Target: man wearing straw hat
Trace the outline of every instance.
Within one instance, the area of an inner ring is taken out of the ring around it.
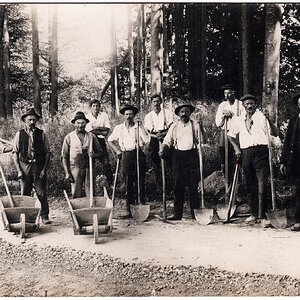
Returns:
[[[33,187],[35,188],[37,196],[41,204],[41,219],[44,224],[50,224],[49,215],[49,209],[46,191],[46,176],[50,160],[50,148],[48,139],[44,131],[36,127],[36,124],[40,117],[32,107],[21,116],[21,120],[25,123],[25,128],[17,132],[14,139],[13,159],[18,173],[18,179],[20,179],[21,185],[21,194],[23,195],[30,196]]]
[[[297,114],[292,117],[289,122],[286,134],[284,141],[282,152],[280,160],[280,169],[281,173],[285,175],[289,175],[294,182],[296,186],[295,199],[295,224],[291,230],[294,231],[300,231],[300,94],[298,94],[293,97],[293,102],[297,108]]]
[[[190,118],[190,115],[194,112],[195,107],[188,103],[179,106],[175,109],[175,113],[180,119],[179,121],[172,124],[165,138],[164,137],[162,148],[159,154],[163,158],[167,156],[171,148],[173,148],[172,155],[172,164],[174,183],[174,193],[175,197],[174,204],[174,215],[167,220],[182,220],[184,202],[185,186],[187,185],[189,189],[191,214],[192,218],[195,219],[194,210],[200,208],[198,189],[199,175],[199,160],[197,146],[198,141],[197,138],[199,129]],[[201,133],[204,141],[206,140],[204,131],[201,124]]]
[[[86,131],[86,125],[89,121],[83,112],[78,111],[71,122],[75,125],[75,130],[66,135],[63,142],[61,158],[62,156],[62,162],[65,174],[65,179],[71,183],[71,189],[72,197],[74,198],[85,197],[83,196],[89,197],[90,191],[89,162],[89,157],[98,158],[102,156],[102,149],[96,136],[92,133]],[[85,190],[85,194],[83,191],[83,185]]]
[[[268,134],[267,130],[274,136],[278,136],[278,131],[274,124],[268,118],[267,127],[266,124],[267,110],[263,113],[257,109],[258,99],[252,95],[244,95],[241,99],[246,112],[246,114],[233,119],[228,135],[229,140],[233,146],[237,157],[242,157],[242,166],[245,179],[247,199],[248,199],[251,211],[251,216],[244,221],[247,223],[254,223],[261,220],[261,224],[264,228],[272,226],[266,218],[265,213],[267,209],[267,193],[269,170]],[[235,139],[238,134],[240,147]],[[258,196],[256,191],[258,185]],[[261,208],[258,207],[261,202]]]
[[[158,154],[159,150],[159,143],[163,141],[163,140],[166,135],[169,128],[173,122],[173,115],[171,111],[161,107],[162,99],[160,95],[156,94],[151,97],[152,105],[153,110],[145,116],[145,128],[151,137],[148,149],[149,157],[153,168],[157,189],[159,189],[161,180],[161,160]]]
[[[224,101],[219,104],[215,118],[215,122],[217,127],[221,128],[219,139],[219,151],[221,163],[221,170],[225,176],[225,123],[226,121],[227,130],[229,130],[232,121],[232,117],[241,115],[245,113],[245,110],[240,100],[236,99],[235,92],[236,94],[236,87],[232,84],[227,84],[222,87],[224,95]],[[234,166],[234,151],[230,143],[228,143],[228,180],[229,186],[233,178]]]
[[[108,142],[119,158],[122,158],[123,165],[123,169],[126,187],[126,203],[127,213],[123,218],[131,218],[130,204],[134,204],[136,198],[137,192],[137,129],[139,125],[139,155],[140,191],[140,200],[143,205],[145,202],[145,173],[146,161],[144,153],[142,149],[148,143],[150,139],[142,126],[140,126],[137,121],[133,120],[139,109],[131,105],[126,105],[120,109],[120,113],[124,116],[125,122],[115,127],[112,133],[108,138]]]

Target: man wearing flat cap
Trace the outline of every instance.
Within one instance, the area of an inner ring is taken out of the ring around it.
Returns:
[[[17,132],[14,139],[13,153],[13,158],[21,184],[21,195],[30,196],[33,187],[35,188],[37,196],[41,204],[41,219],[44,224],[50,224],[49,215],[49,209],[46,191],[46,175],[48,170],[51,154],[48,139],[44,131],[36,127],[36,124],[40,117],[32,107],[21,116],[21,120],[25,123],[25,128]]]
[[[221,169],[224,175],[225,175],[225,131],[225,120],[227,123],[227,132],[230,128],[233,116],[238,116],[244,114],[245,112],[242,102],[235,97],[236,87],[232,84],[225,84],[222,88],[224,95],[224,100],[219,106],[216,113],[215,120],[216,126],[221,129],[219,137],[219,151],[221,163]],[[234,170],[234,151],[231,145],[232,144],[228,144],[228,178],[224,178],[228,181],[228,186],[232,182]]]
[[[267,196],[269,169],[268,133],[267,129],[273,137],[278,135],[278,131],[274,124],[267,118],[267,110],[263,113],[257,109],[258,99],[254,96],[249,94],[243,96],[241,100],[247,114],[233,118],[228,135],[229,140],[233,146],[237,157],[242,157],[242,166],[245,179],[247,199],[248,199],[251,211],[251,216],[245,220],[246,223],[254,223],[260,220],[262,227],[269,227],[270,223],[266,218],[265,213],[267,209]],[[234,138],[239,137],[239,146]]]
[[[194,210],[200,208],[198,189],[199,177],[199,160],[197,148],[199,127],[190,119],[190,115],[194,112],[195,107],[188,103],[178,106],[175,110],[175,114],[181,119],[171,125],[165,138],[164,137],[162,148],[159,154],[163,159],[172,147],[172,164],[174,183],[174,193],[175,197],[174,204],[174,215],[167,219],[171,220],[181,220],[183,215],[183,211],[185,188],[186,184],[189,189],[191,214],[191,218],[195,219]],[[202,125],[201,128],[202,141],[205,142],[206,138]]]
[[[66,135],[63,142],[61,158],[65,174],[65,179],[71,183],[72,198],[89,197],[90,193],[89,159],[89,156],[95,158],[101,158],[102,154],[102,149],[97,138],[93,133],[86,131],[86,125],[89,121],[83,112],[78,111],[71,122],[75,125],[75,130]],[[83,191],[83,185],[84,186],[85,194]],[[92,177],[96,177],[94,173]]]
[[[131,105],[126,105],[119,111],[124,117],[124,123],[117,125],[108,139],[109,144],[115,152],[118,158],[122,158],[124,176],[126,187],[126,202],[127,214],[123,217],[127,218],[131,218],[130,204],[135,204],[135,200],[137,196],[137,145],[139,145],[139,157],[140,191],[140,200],[143,205],[145,202],[145,179],[146,161],[144,153],[142,149],[150,142],[150,138],[140,124],[140,121],[135,121],[134,118],[138,111],[138,109]],[[137,141],[137,130],[139,127],[139,141]]]
[[[297,109],[297,113],[290,119],[285,137],[282,151],[280,161],[280,170],[282,174],[287,175],[293,180],[296,187],[295,198],[295,224],[292,228],[293,231],[300,231],[300,94],[298,94],[293,97],[293,102]]]

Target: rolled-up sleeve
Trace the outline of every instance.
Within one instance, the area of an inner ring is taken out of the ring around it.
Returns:
[[[70,148],[70,138],[68,134],[64,139],[62,148],[61,157],[66,158],[70,157],[69,156]]]
[[[118,126],[116,126],[113,131],[111,135],[108,137],[108,141],[111,142],[118,141],[119,139],[119,133]]]
[[[222,121],[224,106],[223,101],[219,106],[217,110],[217,112],[215,118],[215,122],[217,127],[220,127],[222,125]]]
[[[13,153],[19,153],[19,143],[20,131],[18,131],[15,136],[13,142]]]

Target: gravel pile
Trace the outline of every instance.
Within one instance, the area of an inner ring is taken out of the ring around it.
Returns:
[[[81,295],[79,289],[86,291],[85,295],[102,295],[96,292],[102,290],[103,286],[107,288],[104,295],[111,296],[215,296],[275,296],[279,295],[292,296],[300,296],[300,281],[286,276],[277,276],[251,273],[241,274],[219,270],[215,268],[208,268],[188,266],[162,266],[151,264],[123,262],[119,259],[91,252],[77,251],[73,249],[47,246],[42,248],[34,244],[23,244],[16,246],[0,239],[0,251],[1,255],[0,262],[4,267],[0,275],[0,285],[5,278],[5,268],[14,269],[27,268],[34,266],[46,273],[49,279],[54,276],[58,280],[68,276],[76,276],[79,285],[77,289],[73,288],[70,296]],[[90,293],[83,280],[92,280],[97,284]],[[21,291],[23,282],[17,283]]]

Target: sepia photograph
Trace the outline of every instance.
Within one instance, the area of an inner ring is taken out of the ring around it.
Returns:
[[[63,2],[4,2],[0,4],[0,297],[185,297],[300,296],[300,3],[222,2]]]

